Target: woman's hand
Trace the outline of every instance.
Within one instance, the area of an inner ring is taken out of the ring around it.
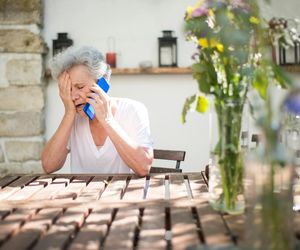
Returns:
[[[113,117],[110,104],[109,97],[98,85],[94,84],[90,87],[90,91],[87,95],[87,103],[88,103],[93,106],[93,107],[95,111],[95,116],[96,118],[103,126],[107,124]]]
[[[59,88],[59,92],[60,98],[61,98],[65,108],[65,114],[75,114],[76,112],[76,108],[74,103],[72,99],[71,92],[72,85],[71,80],[69,75],[65,70],[59,77],[59,84],[58,82]]]

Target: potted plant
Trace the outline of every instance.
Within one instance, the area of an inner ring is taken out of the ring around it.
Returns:
[[[215,209],[232,214],[240,213],[244,210],[243,187],[244,164],[240,143],[240,137],[243,111],[247,98],[249,90],[255,89],[263,99],[267,97],[267,90],[269,83],[276,83],[283,87],[287,86],[288,80],[280,67],[273,63],[266,53],[271,50],[272,39],[268,30],[268,24],[263,21],[259,14],[259,9],[256,1],[244,0],[199,0],[194,7],[187,7],[185,19],[187,39],[195,43],[198,51],[193,56],[195,62],[192,66],[193,76],[197,81],[199,92],[191,97],[187,98],[182,111],[182,122],[185,122],[187,112],[195,106],[197,111],[201,113],[205,112],[209,106],[207,97],[211,95],[217,117],[218,137],[217,143],[212,148],[212,157],[209,188],[210,196],[210,202]]]

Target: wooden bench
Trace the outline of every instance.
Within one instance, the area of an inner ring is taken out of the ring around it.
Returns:
[[[180,169],[180,165],[182,161],[184,161],[186,153],[185,151],[171,150],[154,149],[154,159],[176,161],[176,165],[175,168],[171,168],[161,167],[152,166],[150,172],[153,173],[168,173],[175,172],[179,173],[183,171]]]

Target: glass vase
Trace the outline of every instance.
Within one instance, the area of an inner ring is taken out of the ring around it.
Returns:
[[[235,214],[239,214],[244,212],[245,204],[243,192],[243,175],[244,171],[243,164],[243,152],[240,143],[240,138],[242,127],[242,118],[244,103],[242,102],[230,101],[223,102],[215,101],[215,112],[212,112],[210,118],[210,129],[211,127],[210,138],[211,148],[210,152],[209,175],[209,201],[212,207],[216,210],[224,213]]]
[[[263,250],[267,249],[270,250],[291,250],[295,249],[294,241],[293,222],[293,195],[292,190],[294,169],[289,158],[285,145],[278,142],[267,145],[262,145],[253,152],[248,158],[246,162],[246,180],[245,191],[247,204],[246,221],[246,249]]]
[[[298,86],[291,89],[286,97],[284,101],[283,109],[284,113],[284,124],[282,136],[285,146],[290,153],[292,157],[293,164],[295,168],[295,174],[300,176],[300,90],[299,86]],[[300,212],[300,178],[294,178],[294,184],[293,188],[294,194],[294,205],[293,209]]]

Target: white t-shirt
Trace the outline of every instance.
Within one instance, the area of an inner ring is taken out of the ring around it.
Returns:
[[[70,150],[71,158],[71,171],[74,173],[129,173],[133,171],[126,165],[119,155],[114,145],[108,136],[103,145],[99,149],[95,144],[91,132],[88,117],[84,118],[77,114],[76,115],[75,120],[67,148]],[[149,148],[153,148],[153,142],[150,134],[150,130],[148,112],[145,106],[141,103],[133,100],[122,98],[115,98],[118,104],[114,118],[122,128],[128,135],[131,138],[140,146]]]

